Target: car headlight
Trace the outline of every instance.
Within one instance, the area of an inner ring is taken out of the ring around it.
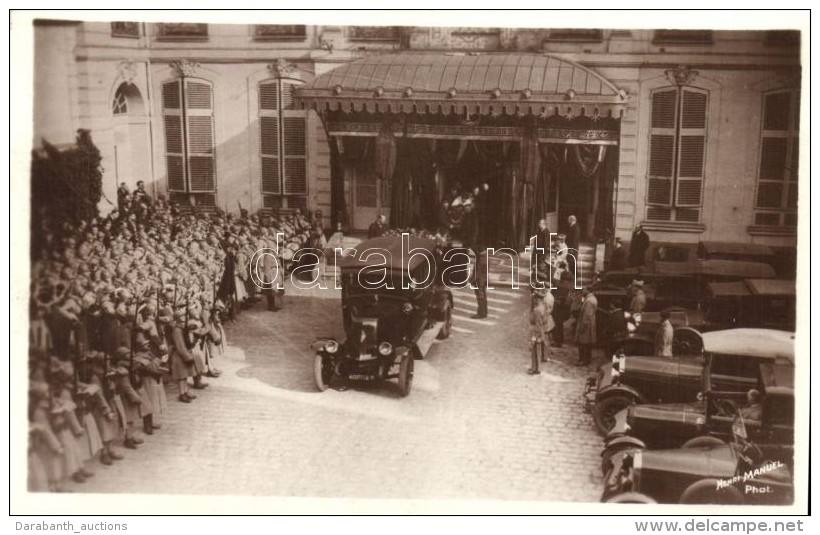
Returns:
[[[634,333],[637,329],[637,327],[635,323],[629,322],[627,324],[627,329],[628,333]]]
[[[402,305],[401,309],[404,314],[409,314],[413,311],[414,307],[413,307],[412,303],[406,302]]]
[[[636,326],[640,324],[641,322],[641,315],[640,313],[636,313],[632,315],[633,320]]]
[[[392,345],[388,342],[381,342],[378,347],[378,351],[382,356],[386,356],[391,354],[392,350]]]
[[[624,311],[623,314],[624,314],[624,318],[628,320],[629,319],[632,317],[631,313],[628,311]]]
[[[617,381],[620,375],[620,372],[618,368],[617,367],[613,367],[611,374],[611,377],[613,381]]]
[[[334,340],[330,340],[325,343],[324,348],[325,351],[330,354],[334,354],[338,351],[339,347],[339,343]]]

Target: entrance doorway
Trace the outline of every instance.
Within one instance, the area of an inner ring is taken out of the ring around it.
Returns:
[[[590,184],[591,180],[583,177],[569,166],[565,167],[565,172],[560,173],[558,192],[558,220],[557,228],[559,233],[566,233],[569,215],[574,215],[577,219],[577,223],[581,231],[582,239],[587,239],[590,234],[590,215],[592,205],[590,198],[591,189]]]
[[[347,179],[352,186],[352,224],[354,230],[362,231],[367,230],[374,221],[379,213],[385,214],[390,225],[390,212],[391,190],[389,181],[380,180],[374,171],[364,166],[349,166],[346,171],[348,175]]]

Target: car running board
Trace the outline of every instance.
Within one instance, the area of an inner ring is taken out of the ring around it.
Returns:
[[[416,346],[418,350],[418,355],[422,358],[426,355],[430,348],[436,341],[438,335],[445,323],[441,321],[436,323],[431,327],[424,330],[416,342]]]

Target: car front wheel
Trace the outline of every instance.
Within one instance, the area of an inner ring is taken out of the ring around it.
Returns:
[[[593,419],[596,429],[601,436],[606,436],[615,424],[615,416],[622,410],[626,408],[634,402],[634,398],[625,394],[614,394],[596,402],[593,411]]]
[[[733,486],[726,486],[718,489],[718,480],[709,478],[711,479],[703,479],[691,484],[682,494],[679,502],[683,504],[723,504],[727,505],[743,503],[743,497],[739,490]]]
[[[644,494],[637,492],[627,492],[615,495],[605,500],[605,503],[636,503],[653,504],[657,503],[654,499]]]
[[[398,390],[401,397],[405,397],[410,393],[414,372],[414,359],[412,355],[408,353],[401,358],[398,382]]]
[[[320,353],[316,353],[314,359],[314,378],[317,389],[321,392],[323,392],[328,389],[333,373],[333,368],[331,363]]]

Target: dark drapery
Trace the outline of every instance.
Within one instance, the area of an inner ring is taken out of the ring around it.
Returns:
[[[330,163],[331,189],[331,201],[332,213],[331,215],[332,227],[335,230],[341,229],[346,230],[348,226],[348,217],[344,191],[344,164],[339,146],[343,142],[343,138],[330,138],[330,150],[331,154]]]
[[[397,160],[397,149],[396,140],[390,123],[385,122],[382,127],[376,139],[375,152],[375,169],[378,177],[383,180],[389,181],[393,179]]]

